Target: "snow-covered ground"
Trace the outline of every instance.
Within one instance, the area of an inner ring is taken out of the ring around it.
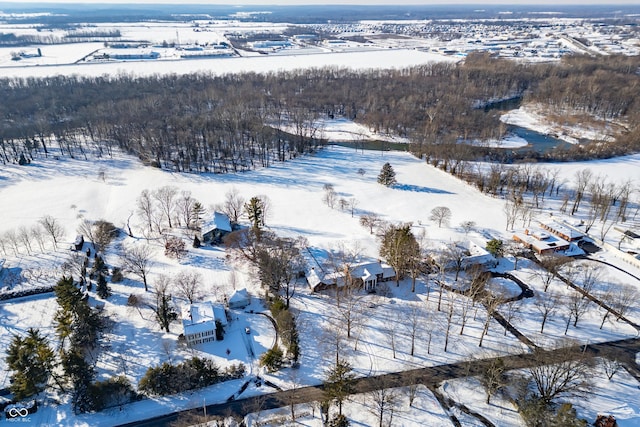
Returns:
[[[555,123],[551,123],[548,117],[542,114],[543,109],[532,105],[526,105],[508,112],[501,116],[501,121],[508,124],[530,129],[545,135],[551,135],[559,139],[572,144],[578,144],[582,139],[591,140],[613,141],[616,130],[611,127],[611,124],[603,124],[600,129],[596,129],[578,124],[574,123],[569,124]]]
[[[428,247],[439,247],[444,242],[472,240],[485,241],[491,237],[509,239],[501,199],[487,196],[448,174],[405,153],[355,150],[331,145],[317,154],[241,174],[220,175],[171,173],[145,166],[126,156],[88,161],[64,158],[37,159],[29,166],[6,165],[0,172],[0,198],[3,202],[0,233],[34,225],[45,213],[58,219],[65,229],[65,239],[57,252],[48,246],[45,256],[35,248],[30,256],[24,249],[18,255],[6,254],[7,269],[54,270],[66,257],[81,219],[105,219],[122,228],[135,208],[135,201],[143,189],[155,190],[167,184],[189,192],[207,208],[222,202],[227,191],[235,188],[244,198],[266,194],[272,203],[266,226],[281,236],[305,236],[314,255],[321,260],[341,245],[361,248],[361,260],[377,260],[379,242],[358,222],[361,215],[374,212],[388,222],[411,222],[416,235],[426,234]],[[389,281],[389,296],[362,295],[352,338],[342,340],[342,350],[360,376],[470,359],[476,354],[486,313],[480,305],[468,309],[466,327],[461,331],[463,297],[444,291],[441,311],[437,310],[439,292],[432,280],[418,282],[416,292],[411,294],[409,279],[397,287]],[[148,366],[187,357],[192,353],[176,344],[181,328],[176,322],[168,335],[160,330],[148,309],[140,313],[125,305],[129,294],[145,294],[141,283],[132,275],[123,284],[112,285],[114,295],[105,302],[105,311],[117,325],[108,335],[109,342],[98,355],[97,366],[101,377],[125,372],[135,384]],[[291,304],[298,314],[302,353],[301,366],[294,375],[297,384],[316,384],[322,380],[334,357],[331,352],[341,315],[330,293],[313,293],[301,283]],[[154,264],[149,281],[152,287],[159,274],[173,275],[182,270],[201,272],[208,299],[222,300],[235,289],[247,286],[255,297],[261,294],[257,279],[236,263],[228,260],[221,248],[189,249],[188,255],[178,261],[164,257],[160,242],[151,240]],[[32,418],[44,425],[108,425],[224,400],[240,388],[242,380],[190,394],[142,401],[119,410],[77,417],[71,414],[68,404],[42,407]],[[250,325],[256,357],[273,344],[274,332],[269,322],[257,314],[236,312],[224,341],[204,346],[198,350],[221,365],[244,362],[251,376],[259,370],[247,351],[243,328]],[[39,327],[54,341],[51,320],[55,310],[55,299],[50,295],[0,303],[0,316],[3,320],[0,347],[5,350],[12,333],[19,333],[29,326]],[[636,336],[635,330],[619,322],[608,322],[599,330],[602,313],[594,308],[567,335],[584,343]],[[517,328],[539,344],[565,335],[563,319],[549,321],[544,334],[538,334],[540,319],[532,299],[524,299],[516,321]],[[492,321],[482,349],[491,356],[526,351],[526,347]],[[426,425],[448,421],[430,393],[423,391],[421,403],[426,409],[408,409],[396,418]],[[640,155],[592,163],[595,169],[611,172],[611,179],[640,175]],[[339,197],[358,201],[354,213],[329,208],[323,201],[323,185],[332,184]],[[429,315],[417,331],[415,354],[410,354],[411,331],[405,321],[415,306]],[[448,206],[452,212],[451,224],[440,228],[427,218],[435,206]],[[377,174],[386,161],[396,170],[398,183],[389,189],[377,183]],[[517,273],[539,293],[539,283],[534,266],[520,260]],[[294,383],[290,368],[277,373],[262,375],[286,389]],[[353,419],[366,425],[371,422],[358,397],[354,397],[351,412]],[[135,238],[123,237],[113,245],[143,243],[135,214],[132,220]],[[456,301],[447,353],[444,348],[449,302]],[[517,290],[509,280],[495,280],[490,286],[512,296]],[[577,165],[556,165],[570,180]],[[464,221],[475,221],[475,231],[466,234],[459,224]],[[112,250],[105,261],[113,267],[121,262]],[[551,285],[556,292],[568,293],[565,285],[555,282]],[[56,279],[39,274],[36,281],[39,285]],[[264,309],[257,300],[250,308],[258,312]],[[607,270],[607,277],[617,281],[617,272]],[[249,388],[245,395],[261,393],[261,389]],[[640,321],[636,308],[628,316]],[[335,133],[344,131],[342,125],[335,127]],[[614,257],[603,251],[602,256],[609,259]],[[0,377],[6,387],[8,377]]]

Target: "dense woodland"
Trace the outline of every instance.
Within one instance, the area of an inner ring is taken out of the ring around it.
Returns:
[[[330,68],[261,74],[234,74],[217,77],[203,74],[138,77],[124,74],[96,77],[62,76],[47,78],[17,78],[0,80],[1,105],[0,156],[2,163],[25,163],[42,156],[71,156],[81,158],[111,155],[116,148],[135,155],[148,164],[179,171],[223,173],[251,169],[314,151],[325,142],[315,120],[320,117],[347,117],[381,132],[406,136],[412,141],[411,150],[418,155],[442,160],[484,158],[508,161],[533,156],[543,159],[571,159],[612,156],[640,150],[640,62],[638,57],[618,56],[596,57],[570,56],[555,64],[533,64],[497,59],[480,53],[471,55],[461,64],[437,63],[400,70],[380,70],[358,71]],[[516,98],[546,106],[555,116],[569,120],[606,120],[625,130],[611,142],[597,141],[544,154],[472,147],[460,144],[461,140],[500,138],[508,129],[499,119],[501,110],[489,107],[497,101]]]

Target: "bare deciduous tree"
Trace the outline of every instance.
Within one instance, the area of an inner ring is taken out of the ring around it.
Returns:
[[[153,264],[151,257],[151,251],[149,246],[145,245],[137,245],[130,248],[124,248],[122,258],[123,270],[139,277],[143,282],[146,292],[148,289],[147,276]]]
[[[222,212],[226,214],[229,218],[232,223],[238,223],[239,220],[244,210],[245,200],[234,186],[225,194],[225,200],[222,206]]]
[[[170,332],[170,324],[177,319],[177,314],[173,306],[172,299],[169,289],[170,287],[170,280],[167,276],[161,275],[155,281],[153,294],[154,298],[154,303],[148,303],[147,306],[152,309],[158,322],[164,331],[168,333]]]
[[[64,236],[64,229],[56,219],[49,215],[46,215],[39,220],[39,223],[51,239],[53,244],[56,249],[59,242]]]
[[[574,355],[559,356],[557,362],[549,358],[544,351],[536,350],[541,362],[528,369],[537,392],[542,401],[549,405],[555,398],[580,395],[588,390],[590,387],[589,381],[590,369],[589,365],[585,359]],[[574,346],[563,346],[563,352],[576,352]]]
[[[153,232],[153,228],[155,214],[155,210],[151,194],[148,189],[144,189],[136,201],[136,212],[145,225],[146,231],[142,234],[149,235]]]
[[[451,220],[452,214],[451,210],[445,206],[439,206],[432,209],[429,218],[432,221],[436,222],[441,229],[443,223],[446,227]]]
[[[183,270],[176,275],[173,280],[178,295],[183,298],[188,300],[190,305],[200,299],[202,293],[201,289],[202,283],[202,276],[200,273],[186,270]]]
[[[374,213],[369,213],[371,214],[367,214],[360,217],[360,225],[364,227],[369,229],[371,235],[374,233],[374,229],[381,223],[381,219],[378,215]]]
[[[152,197],[156,200],[160,209],[167,220],[168,227],[173,229],[172,217],[176,207],[176,197],[178,192],[177,188],[170,186],[163,186],[152,193]]]
[[[542,317],[540,332],[541,334],[544,333],[544,329],[545,325],[548,320],[557,310],[560,304],[560,300],[557,294],[553,292],[549,292],[544,294],[537,294],[535,307],[540,313]]]
[[[375,390],[368,393],[372,405],[370,409],[371,413],[377,417],[378,421],[378,427],[383,427],[386,425],[390,426],[393,425],[393,414],[398,404],[398,395],[395,389],[388,388],[384,381],[376,379],[377,384]]]

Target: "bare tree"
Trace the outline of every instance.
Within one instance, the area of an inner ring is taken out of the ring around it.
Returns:
[[[454,322],[455,307],[454,294],[451,292],[449,292],[448,305],[446,323],[445,331],[445,335],[444,352],[447,352],[450,340],[451,328]]]
[[[490,404],[491,397],[502,390],[508,383],[505,373],[505,366],[503,358],[491,358],[483,370],[479,378],[480,382],[484,385],[487,394],[486,405]]]
[[[225,199],[224,203],[222,207],[222,212],[228,216],[232,223],[238,223],[239,220],[244,210],[245,200],[234,186],[225,194]]]
[[[446,248],[443,254],[444,258],[443,262],[448,266],[453,268],[455,271],[455,281],[457,282],[459,278],[459,274],[463,269],[465,262],[464,262],[468,255],[468,250],[462,246],[461,242],[451,242]]]
[[[545,294],[537,294],[535,307],[540,313],[542,317],[540,333],[544,333],[544,328],[546,323],[549,318],[555,314],[559,306],[560,302],[559,296],[553,292],[549,292]]]
[[[31,237],[36,241],[41,252],[45,252],[45,238],[44,231],[40,224],[36,224],[31,228],[30,233]],[[4,253],[6,254],[6,250],[2,247]],[[0,242],[0,249],[2,245]],[[2,238],[0,235],[0,239]]]
[[[345,328],[347,338],[352,338],[352,331],[358,327],[364,313],[364,302],[362,296],[355,292],[353,288],[349,287],[342,294],[341,303],[337,308],[337,314],[343,327]]]
[[[170,280],[167,276],[159,275],[154,285],[154,290],[153,294],[154,298],[154,302],[146,305],[153,310],[157,321],[164,330],[168,333],[170,332],[170,324],[177,319],[177,313],[173,306],[171,295],[169,291]]]
[[[612,311],[606,309],[600,327],[602,330],[605,321],[609,319],[612,313],[617,320],[626,315],[640,297],[639,293],[635,287],[628,284],[617,283],[613,284],[609,284],[600,298],[610,307]]]
[[[474,221],[466,220],[468,221],[463,221],[460,225],[460,226],[463,230],[466,236],[470,232],[476,227],[476,223]]]
[[[371,214],[367,214],[360,217],[360,225],[369,229],[371,235],[372,234],[373,234],[375,228],[381,223],[381,219],[378,215],[374,213],[369,213]]]
[[[112,241],[119,235],[119,231],[117,227],[110,222],[103,220],[96,220],[93,225],[93,233],[95,241],[98,247],[98,251],[104,252]]]
[[[513,321],[520,320],[521,310],[521,304],[520,306],[521,301],[517,299],[512,298],[502,304],[504,308],[503,312],[503,316],[508,324],[513,324]],[[504,335],[507,335],[508,330],[505,326],[504,331]]]
[[[601,360],[601,365],[609,381],[611,381],[614,375],[622,369],[623,365],[617,357],[613,357],[609,358],[604,356]]]
[[[151,194],[148,189],[144,189],[136,201],[136,213],[144,223],[147,230],[146,235],[150,235],[153,230],[154,219],[155,215],[155,211],[153,202]]]
[[[567,334],[572,318],[573,320],[573,326],[576,327],[580,318],[588,311],[590,304],[590,300],[586,298],[581,294],[577,292],[573,292],[566,298],[565,302],[566,306],[565,307],[567,319],[565,330],[565,335]]]
[[[427,354],[432,354],[430,352],[433,335],[438,333],[437,326],[436,322],[433,315],[430,310],[425,310],[423,319],[422,324],[422,330],[427,346]]]
[[[491,319],[499,306],[502,302],[501,298],[490,293],[487,293],[483,299],[483,304],[485,308],[486,312],[486,317],[479,343],[479,347],[482,347],[483,339],[488,333]]]
[[[398,403],[398,397],[397,393],[394,389],[388,388],[384,381],[380,379],[376,379],[377,384],[374,390],[368,393],[371,405],[370,412],[378,418],[378,427],[383,427],[386,425],[393,426],[393,413],[395,410]]]
[[[83,219],[83,220],[77,228],[77,232],[85,237],[85,239],[91,242],[94,249],[96,248],[96,245],[94,233],[93,221],[87,219]]]
[[[151,251],[149,246],[145,245],[137,245],[130,248],[124,248],[122,258],[123,270],[139,277],[143,282],[146,292],[148,289],[147,276],[153,264],[151,257]]]
[[[184,226],[190,228],[194,228],[195,220],[195,212],[194,208],[198,200],[192,197],[191,192],[186,190],[181,192],[180,197],[177,199],[176,206],[178,213],[177,217],[179,225],[184,224]]]
[[[396,359],[396,353],[398,337],[398,327],[401,321],[397,316],[395,319],[389,319],[386,324],[384,331],[386,335],[387,341],[392,351],[392,355],[393,359]]]
[[[177,188],[170,186],[163,186],[152,193],[152,197],[156,200],[160,209],[167,220],[168,226],[169,228],[173,228],[172,218],[174,211],[176,207],[176,197],[178,192]]]
[[[88,261],[86,254],[79,252],[72,252],[68,260],[62,265],[62,269],[65,275],[75,276],[82,283],[84,283],[87,271]]]
[[[429,219],[437,223],[439,228],[441,228],[443,224],[447,226],[451,220],[452,214],[451,210],[445,206],[439,206],[432,209],[430,214]]]
[[[201,289],[202,285],[202,275],[199,273],[186,270],[183,270],[176,275],[173,280],[178,295],[183,298],[188,300],[190,305],[200,299],[202,293]]]
[[[460,335],[463,335],[465,327],[470,315],[472,307],[473,300],[465,295],[460,294],[456,294],[455,298],[456,300],[456,304],[458,308],[458,316],[459,314],[461,328],[460,329]]]
[[[575,173],[575,178],[576,192],[573,205],[571,211],[571,215],[573,215],[578,211],[580,203],[584,196],[585,192],[593,176],[592,170],[588,169],[583,169]]]
[[[26,249],[28,255],[31,255],[32,251],[31,240],[31,235],[28,228],[25,226],[21,226],[18,228],[17,235],[18,239]]]
[[[415,344],[419,334],[422,324],[422,320],[424,316],[424,311],[421,305],[415,302],[410,302],[406,314],[406,319],[404,325],[410,338],[410,355],[414,357],[415,351]]]
[[[554,254],[549,255],[544,255],[540,258],[539,263],[542,268],[537,270],[537,274],[543,282],[544,286],[544,292],[548,292],[547,291],[552,281],[558,274],[561,268],[570,261],[570,258],[560,255]]]
[[[567,346],[560,352],[566,355],[558,355],[558,361],[549,358],[543,350],[533,350],[539,356],[540,362],[528,369],[537,393],[544,403],[549,404],[555,399],[561,397],[567,397],[579,395],[586,392],[590,387],[589,381],[590,367],[584,358],[569,353],[576,351],[574,346]]]
[[[49,215],[46,215],[39,220],[39,223],[52,240],[55,249],[57,249],[57,245],[64,235],[64,229],[56,219]]]
[[[358,200],[352,197],[353,198],[348,199],[348,205],[351,215],[352,219],[354,217],[355,211],[356,208],[358,204]]]
[[[324,191],[323,200],[327,205],[329,207],[332,209],[336,206],[335,205],[338,196],[332,184],[324,184],[323,189]]]
[[[503,210],[506,216],[506,230],[512,230],[518,217],[522,203],[520,196],[510,195],[506,200],[504,205]]]

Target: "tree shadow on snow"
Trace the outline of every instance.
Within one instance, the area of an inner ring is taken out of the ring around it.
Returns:
[[[407,191],[426,193],[437,194],[455,194],[445,190],[420,186],[408,184],[397,184],[391,188]]]

